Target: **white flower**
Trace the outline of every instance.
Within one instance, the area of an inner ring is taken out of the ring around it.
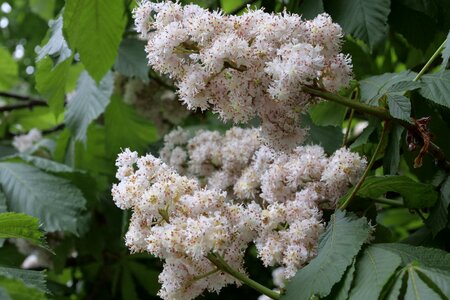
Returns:
[[[42,139],[42,135],[41,131],[35,128],[33,128],[26,134],[15,136],[13,140],[12,145],[20,152],[24,152],[30,149],[34,144],[38,142]]]

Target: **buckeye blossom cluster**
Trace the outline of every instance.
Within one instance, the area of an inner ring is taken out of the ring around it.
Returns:
[[[335,91],[347,85],[351,77],[351,59],[340,52],[341,46],[342,30],[338,24],[333,23],[329,15],[322,14],[309,21],[302,20],[300,16],[286,12],[282,14],[270,14],[260,10],[250,10],[239,16],[225,15],[219,11],[211,12],[196,5],[182,5],[168,1],[157,3],[144,0],[134,12],[136,27],[142,38],[148,41],[146,48],[149,65],[155,70],[168,75],[176,83],[180,100],[190,109],[212,110],[224,120],[230,120],[236,123],[244,123],[256,117],[260,118],[263,137],[275,147],[281,149],[289,149],[301,143],[307,131],[298,126],[301,113],[305,112],[310,104],[318,101],[314,97],[302,91],[302,85],[311,85],[316,84],[330,91]]]
[[[163,299],[194,299],[206,290],[217,292],[226,285],[239,282],[231,276],[217,270],[207,257],[211,253],[217,254],[235,270],[245,273],[244,256],[246,250],[252,242],[256,247],[258,255],[265,266],[283,266],[283,279],[290,279],[296,271],[316,255],[319,236],[323,230],[322,208],[334,206],[336,200],[346,192],[350,186],[356,182],[365,168],[366,160],[342,147],[329,157],[320,146],[299,146],[288,152],[275,151],[262,143],[259,129],[232,128],[223,135],[214,131],[201,131],[191,138],[186,131],[179,129],[167,135],[159,159],[149,154],[141,157],[127,149],[117,159],[117,178],[120,182],[113,186],[112,193],[116,205],[122,209],[132,209],[133,213],[126,237],[126,245],[134,252],[148,252],[164,260],[164,268],[159,277],[162,287],[159,294]]]

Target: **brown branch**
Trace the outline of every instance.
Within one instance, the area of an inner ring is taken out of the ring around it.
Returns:
[[[2,106],[0,108],[0,112],[13,111],[11,110],[22,109],[31,109],[36,106],[48,106],[47,102],[46,102],[42,100],[35,99],[25,103],[21,103],[8,105]]]
[[[43,100],[36,98],[31,97],[26,95],[21,95],[9,92],[4,91],[0,91],[0,97],[12,98],[13,99],[20,101],[43,101]]]

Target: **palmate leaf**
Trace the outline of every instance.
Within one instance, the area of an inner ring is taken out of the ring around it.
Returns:
[[[400,143],[401,137],[404,131],[403,127],[395,123],[389,134],[389,139],[388,144],[386,148],[384,157],[383,162],[383,167],[385,174],[393,175],[396,174],[400,163]]]
[[[43,232],[39,228],[39,219],[24,214],[16,213],[0,213],[0,238],[21,238],[26,239],[30,242],[37,245],[43,245],[44,237]]]
[[[59,115],[64,109],[64,105],[65,89],[68,77],[68,72],[71,65],[71,58],[69,57],[64,61],[54,66],[51,58],[47,57],[38,62],[35,76],[36,80],[36,89],[47,101],[50,108],[54,113],[55,115]]]
[[[368,176],[357,193],[358,196],[368,198],[376,198],[381,196],[388,192],[395,192],[401,194],[403,197],[405,207],[412,208],[424,208],[433,206],[437,202],[438,195],[431,184],[428,184],[417,182],[405,176]],[[344,201],[352,191],[351,189],[340,201]]]
[[[362,245],[368,238],[371,230],[366,218],[358,218],[353,214],[340,211],[336,211],[336,213],[332,216],[324,234],[323,234],[319,243],[319,249],[317,257],[312,260],[308,265],[298,271],[294,278],[287,284],[287,291],[283,299],[296,299],[294,300],[309,299],[314,295],[321,297],[327,296],[330,292],[334,284],[340,281],[346,270],[360,250]]]
[[[145,82],[148,82],[149,78],[148,77],[149,68],[145,51],[145,43],[139,40],[130,38],[125,38],[121,43],[119,48],[119,52],[114,68],[120,73],[128,77],[136,77],[140,79]]]
[[[331,300],[347,300],[348,296],[354,277],[354,275],[356,267],[356,259],[354,259],[353,263],[349,266],[344,275],[341,281],[333,287],[332,292],[324,299]]]
[[[26,285],[31,288],[35,288],[45,293],[49,292],[46,285],[46,276],[44,272],[38,271],[18,269],[16,268],[0,267],[0,275],[8,278],[15,279],[22,281]]]
[[[112,73],[108,73],[97,86],[97,85],[87,72],[83,72],[78,80],[76,92],[72,99],[68,104],[65,119],[67,126],[73,134],[76,140],[86,141],[86,132],[90,123],[103,113],[106,107],[109,103],[113,87],[113,77]]]
[[[364,250],[362,255],[358,260],[356,266],[355,277],[352,283],[353,287],[351,290],[349,299],[372,299],[377,300],[384,286],[389,280],[392,275],[400,265],[401,261],[400,257],[396,254],[381,248],[369,247]]]
[[[430,287],[424,282],[422,280],[416,270],[414,265],[409,266],[407,271],[408,277],[405,299],[418,300],[440,300],[442,299],[439,294]]]
[[[137,115],[133,108],[122,101],[121,97],[117,95],[113,95],[110,104],[107,108],[105,113],[106,141],[106,147],[109,153],[114,157],[124,148],[129,147],[135,150],[145,150],[148,145],[158,139],[158,135],[155,127],[149,122],[143,118]]]
[[[5,90],[11,88],[15,84],[18,79],[18,67],[17,63],[13,58],[6,48],[0,46],[0,89]]]
[[[450,205],[450,177],[449,175],[442,185],[440,191],[440,198],[436,204],[431,210],[430,214],[426,221],[426,223],[431,230],[434,236],[435,235],[445,228],[449,222],[448,214],[448,210]]]
[[[411,122],[411,117],[410,119],[411,111],[411,104],[410,99],[402,95],[392,94],[387,94],[387,99],[390,113],[394,118]]]
[[[56,58],[56,64],[58,64],[65,60],[71,56],[72,52],[69,48],[67,43],[63,35],[63,20],[61,15],[55,20],[49,21],[50,32],[50,36],[47,42],[38,52],[37,61],[41,60],[48,55],[48,56]]]
[[[387,32],[387,22],[390,9],[390,0],[374,0],[370,1],[362,0],[334,0],[326,2],[326,7],[335,21],[340,24],[346,33],[351,34],[355,37],[363,40],[372,48],[378,44],[385,36]]]
[[[321,126],[341,126],[344,120],[347,110],[345,106],[332,102],[324,101],[314,105],[310,108],[309,113],[311,119],[316,125]]]
[[[436,103],[450,108],[450,99],[448,96],[450,93],[450,70],[446,70],[441,72],[432,74],[427,74],[422,76],[421,80],[423,84],[419,91],[422,96]]]
[[[0,286],[2,290],[6,292],[9,298],[15,300],[31,300],[29,299],[38,300],[43,300],[47,299],[44,293],[36,288],[27,286],[24,282],[18,279],[15,279],[0,275]]]
[[[43,223],[43,229],[50,232],[57,231],[68,231],[76,234],[78,232],[77,225],[77,220],[84,210],[86,201],[80,190],[70,183],[70,181],[48,174],[30,165],[20,163],[0,162],[0,183],[7,198],[7,202],[8,206],[11,211],[20,212],[36,217]]]
[[[71,47],[79,51],[81,60],[91,76],[98,83],[113,65],[117,55],[119,46],[126,23],[126,15],[123,1],[97,0],[67,0],[64,11],[64,31]]]
[[[441,65],[444,70],[447,67],[450,56],[450,32],[449,32],[446,39],[443,51],[442,52],[442,56],[443,60]]]
[[[364,102],[376,106],[378,105],[377,100],[383,95],[389,92],[389,93],[405,91],[412,88],[413,90],[419,86],[416,84],[409,84],[403,82],[411,82],[415,77],[417,73],[409,71],[405,71],[400,73],[387,73],[380,75],[370,77],[360,81],[361,99]]]

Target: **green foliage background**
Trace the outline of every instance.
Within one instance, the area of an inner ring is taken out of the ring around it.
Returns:
[[[109,192],[114,181],[116,156],[124,147],[157,154],[163,134],[151,118],[145,118],[132,106],[124,102],[124,91],[120,86],[120,79],[135,78],[171,89],[171,81],[154,73],[147,65],[143,44],[134,32],[131,12],[137,3],[129,0],[0,0],[0,5],[8,3],[11,8],[0,11],[0,40],[0,240],[0,299],[156,299],[161,262],[147,254],[129,254],[123,243],[130,213],[115,208]],[[299,272],[287,287],[284,299],[308,299],[312,296],[329,299],[450,299],[450,233],[449,224],[450,184],[449,169],[443,164],[436,165],[432,155],[425,156],[422,167],[414,169],[414,160],[419,150],[409,151],[404,127],[394,124],[366,179],[345,212],[327,212],[328,227],[321,240],[317,258]],[[429,126],[433,141],[450,158],[450,72],[447,68],[450,55],[450,38],[419,81],[412,81],[448,36],[450,27],[450,0],[297,0],[279,1],[205,0],[192,2],[211,9],[223,9],[226,13],[239,14],[249,5],[271,12],[289,11],[311,19],[321,12],[328,12],[346,33],[342,50],[352,56],[357,97],[352,91],[343,91],[340,96],[353,97],[369,105],[387,107],[392,117],[408,122],[413,118],[432,117]],[[304,125],[310,127],[309,142],[319,143],[330,153],[339,148],[344,140],[347,147],[371,158],[382,133],[381,120],[331,102],[323,102],[311,108]],[[20,265],[24,258],[6,238],[23,238],[48,252],[53,259],[53,267],[42,270],[21,270]],[[12,137],[38,127],[46,137],[26,153],[18,153],[11,145]],[[180,124],[184,127],[224,130],[231,124],[221,124],[214,115],[193,113]],[[255,248],[250,247],[246,264],[250,277],[272,288],[271,275],[257,260]],[[258,293],[244,286],[225,288],[220,295],[206,294],[201,298],[212,299],[258,298]],[[54,232],[63,232],[51,246],[45,240],[51,240]],[[369,122],[361,133],[353,130],[363,121]],[[372,230],[374,238],[369,246],[366,242]],[[343,132],[350,131],[345,140]]]

